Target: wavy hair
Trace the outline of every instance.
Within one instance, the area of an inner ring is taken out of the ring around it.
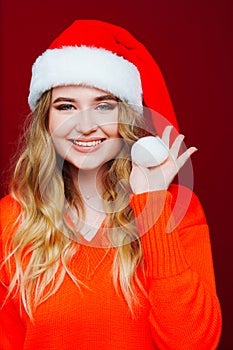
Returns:
[[[79,288],[82,283],[72,273],[69,266],[72,256],[78,251],[79,243],[71,238],[76,234],[67,222],[66,217],[66,204],[75,205],[79,218],[85,216],[84,204],[80,193],[74,185],[69,169],[69,164],[58,156],[54,148],[48,126],[48,115],[51,99],[51,90],[43,94],[38,103],[25,136],[25,147],[16,165],[11,184],[11,193],[14,199],[20,204],[21,212],[18,220],[19,224],[13,236],[5,263],[11,271],[12,258],[14,261],[15,267],[8,290],[8,295],[18,295],[28,315],[32,320],[35,308],[58,290],[67,272]],[[129,180],[131,169],[130,150],[133,143],[145,134],[141,116],[125,102],[119,102],[119,133],[123,140],[124,145],[116,158],[108,162],[103,177],[104,189],[103,200],[107,214],[107,227],[112,227],[109,231],[109,237],[111,244],[115,247],[115,256],[112,269],[113,282],[116,290],[120,288],[130,309],[133,314],[133,303],[137,301],[136,284],[144,294],[143,284],[137,274],[137,268],[142,262],[142,250],[138,232],[135,224],[133,212],[129,204],[129,198],[131,191]]]

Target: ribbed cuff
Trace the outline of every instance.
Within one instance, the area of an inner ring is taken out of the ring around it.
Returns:
[[[174,219],[172,216],[172,208],[171,204],[172,200],[172,195],[167,191],[155,191],[157,192],[144,193],[136,195],[132,195],[130,203],[135,215],[137,226],[140,233],[146,269],[148,277],[155,278],[164,278],[176,275],[181,273],[189,268],[185,258],[183,248],[182,248],[178,233],[175,227]]]

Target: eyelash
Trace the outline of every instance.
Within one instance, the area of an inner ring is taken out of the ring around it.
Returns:
[[[61,111],[65,110],[63,111],[74,109],[75,107],[73,105],[69,104],[62,104],[56,107],[57,110],[63,110]]]

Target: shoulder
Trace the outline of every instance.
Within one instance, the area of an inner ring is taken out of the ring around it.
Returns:
[[[0,280],[7,284],[9,281],[7,277],[6,267],[1,264],[5,259],[8,249],[11,245],[11,240],[17,228],[18,219],[20,215],[20,206],[16,199],[15,201],[11,195],[7,195],[0,200]]]
[[[17,220],[21,212],[19,203],[10,195],[7,195],[0,200],[0,224],[2,233],[9,228],[13,228],[13,227]]]
[[[20,206],[18,202],[9,194],[4,197],[0,199],[0,218],[7,216],[12,216],[16,215],[18,216],[20,212]]]
[[[0,208],[14,205],[18,205],[18,204],[14,198],[13,199],[12,195],[9,194],[0,199]]]

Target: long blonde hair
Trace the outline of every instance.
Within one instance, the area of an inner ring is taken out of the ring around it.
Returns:
[[[9,267],[13,256],[16,267],[10,283],[8,296],[15,293],[20,295],[20,299],[29,317],[33,319],[33,313],[37,305],[49,298],[60,286],[67,272],[78,287],[82,283],[73,275],[69,268],[69,263],[73,255],[78,250],[79,244],[70,238],[74,233],[65,219],[66,203],[75,204],[79,216],[85,215],[82,197],[73,184],[68,165],[64,159],[61,170],[61,161],[54,148],[48,128],[48,114],[51,98],[51,91],[44,93],[37,105],[26,135],[25,147],[16,165],[11,184],[11,193],[14,199],[20,204],[21,212],[19,219],[20,224],[12,238],[11,247],[5,262]],[[109,162],[103,177],[105,191],[103,196],[106,212],[113,211],[108,216],[107,222],[111,225],[110,241],[116,249],[112,272],[114,285],[117,291],[119,286],[132,312],[133,302],[138,299],[135,290],[135,284],[143,291],[143,286],[137,275],[137,269],[142,260],[142,248],[134,220],[134,215],[129,203],[129,197],[131,193],[129,179],[131,168],[130,153],[131,145],[145,133],[142,123],[142,117],[132,108],[122,101],[119,105],[119,133],[123,140],[124,145],[117,158]],[[109,210],[112,206],[114,201],[114,210]]]

